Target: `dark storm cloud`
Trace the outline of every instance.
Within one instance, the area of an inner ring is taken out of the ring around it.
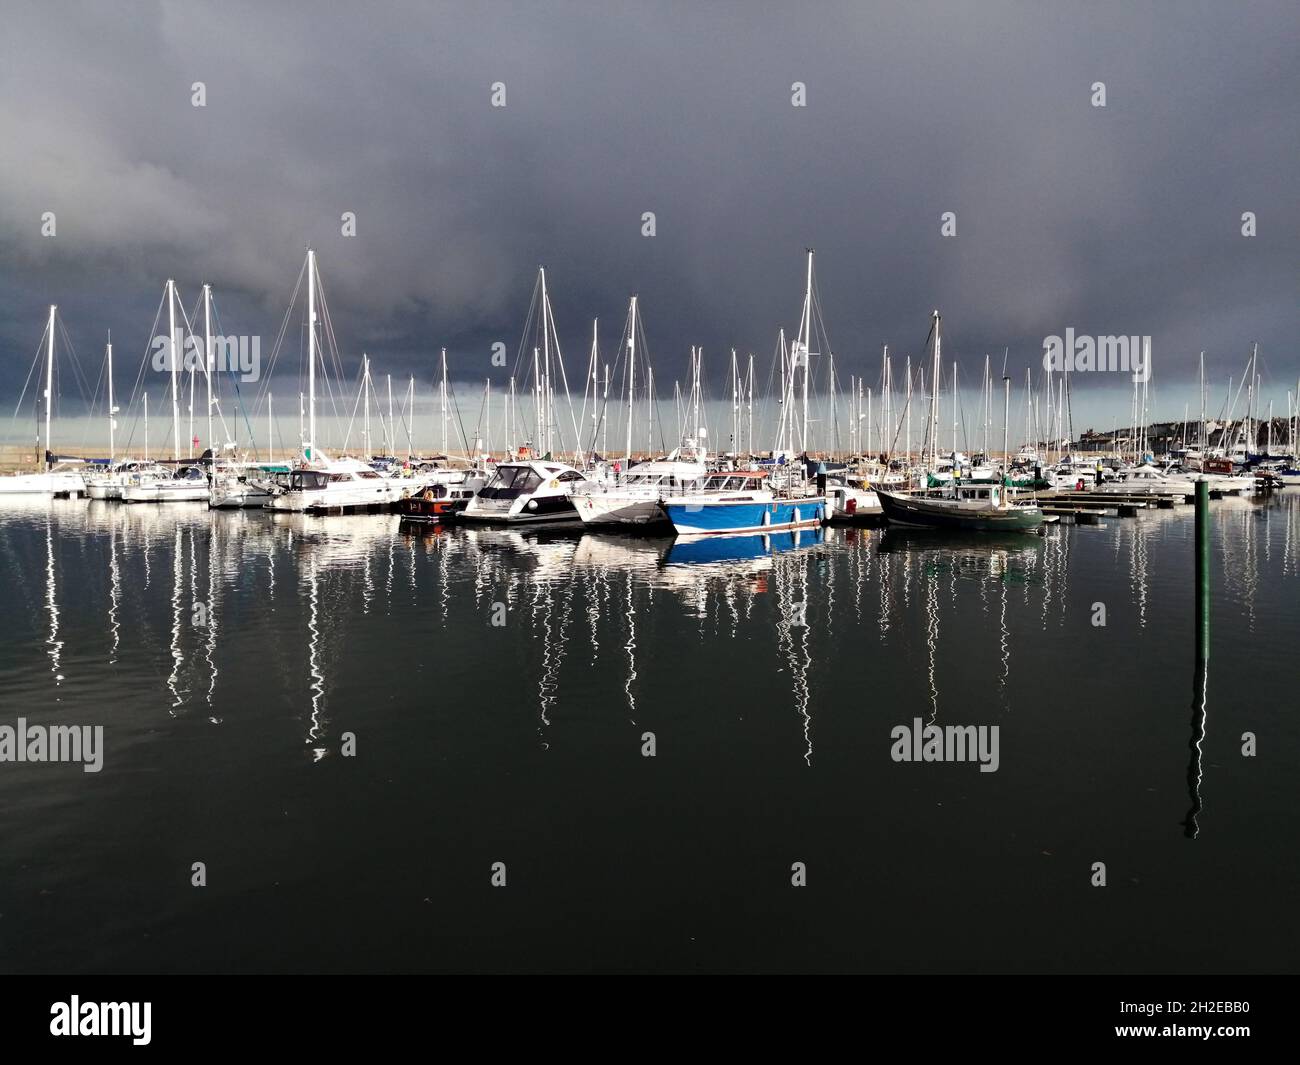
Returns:
[[[716,381],[729,347],[756,351],[764,368],[780,324],[794,328],[802,296],[802,248],[816,245],[822,302],[842,374],[879,371],[879,344],[918,355],[935,306],[970,379],[986,353],[1012,348],[1011,366],[1039,365],[1043,336],[1063,331],[1153,335],[1159,381],[1189,376],[1203,347],[1217,376],[1239,371],[1251,340],[1259,340],[1267,373],[1279,383],[1295,378],[1298,15],[1294,3],[1225,5],[362,4],[6,4],[0,75],[1,394],[16,393],[41,330],[45,304],[58,301],[85,359],[111,327],[123,353],[144,352],[163,280],[173,275],[192,301],[202,281],[213,282],[227,331],[274,336],[308,242],[317,247],[345,357],[368,350],[380,369],[430,379],[435,349],[447,344],[458,376],[483,378],[492,340],[516,346],[537,263],[548,265],[557,318],[574,373],[597,314],[611,350],[631,292],[639,291],[661,380],[680,374],[689,344],[703,344]],[[506,82],[508,107],[489,107],[489,85]],[[1259,236],[1240,236],[1242,211],[1257,212]],[[58,237],[40,236],[41,212],[57,213]],[[356,211],[358,236],[340,236],[341,212]],[[791,82],[807,83],[808,107],[791,107]],[[957,237],[940,237],[942,212],[957,213]],[[656,212],[657,237],[641,237],[641,212]],[[193,81],[206,83],[207,107],[190,106]],[[1090,85],[1105,82],[1107,107],[1090,106]]]

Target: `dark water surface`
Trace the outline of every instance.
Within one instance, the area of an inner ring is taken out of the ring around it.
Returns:
[[[1265,971],[1293,969],[1300,940],[1297,667],[1300,650],[1300,494],[1264,502],[1214,503],[1212,648],[1203,739],[1193,728],[1192,508],[1006,540],[851,530],[699,550],[660,539],[461,530],[410,534],[390,517],[311,518],[90,502],[4,503],[0,512],[0,723],[104,725],[105,766],[0,763],[0,968],[6,971],[836,970]],[[1000,725],[1000,769],[891,761],[891,728],[916,718],[941,724]],[[793,862],[806,863],[808,887],[791,886]],[[507,886],[491,886],[492,863],[506,863]],[[1245,731],[1257,734],[1258,756],[1241,756]],[[208,886],[191,887],[192,863],[202,861]],[[1106,863],[1107,887],[1090,884],[1097,861]],[[643,733],[654,732],[656,757],[643,757]],[[356,757],[341,755],[344,733],[355,734]]]

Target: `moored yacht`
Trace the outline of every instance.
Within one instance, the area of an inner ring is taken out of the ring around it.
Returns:
[[[445,520],[463,511],[474,497],[487,483],[483,470],[438,468],[420,475],[419,488],[398,501],[397,510],[405,520],[421,522],[436,522]]]
[[[492,478],[469,502],[459,516],[463,521],[505,524],[533,524],[578,520],[571,492],[586,480],[585,475],[575,468],[559,462],[538,459],[502,463],[497,466]]]
[[[613,483],[603,483],[589,480],[577,485],[571,494],[578,515],[586,525],[622,526],[664,523],[667,519],[658,502],[663,498],[701,487],[708,473],[705,449],[689,439],[663,459],[644,462],[630,468]]]
[[[878,494],[867,478],[853,475],[828,477],[826,487],[827,521],[838,523],[851,523],[878,519],[884,514]]]
[[[77,497],[85,491],[85,484],[80,474],[70,469],[52,468],[44,472],[7,474],[0,476],[0,495],[36,495]]]
[[[286,483],[276,484],[265,507],[273,511],[296,512],[336,512],[387,507],[399,500],[411,486],[381,475],[364,462],[351,458],[330,459],[318,453],[311,464],[289,471]]]
[[[54,398],[54,381],[55,337],[57,318],[57,305],[51,305],[45,334],[41,345],[45,352],[44,388],[37,401],[44,411],[44,468],[39,472],[0,475],[0,495],[35,495],[54,496],[65,495],[76,497],[84,493],[85,485],[82,476],[58,461],[51,450],[52,409]]]
[[[142,473],[132,476],[122,485],[120,498],[124,502],[132,503],[143,502],[161,503],[174,502],[207,502],[210,494],[208,479],[204,470],[197,466],[183,465],[177,467],[169,476],[165,468],[154,474]]]
[[[709,474],[698,490],[666,497],[659,503],[678,535],[705,535],[765,532],[820,525],[826,517],[826,498],[773,490],[768,485],[768,471],[720,471]]]
[[[1132,468],[1119,471],[1116,480],[1093,488],[1093,492],[1097,494],[1172,496],[1189,496],[1195,494],[1195,485],[1191,479],[1183,476],[1170,476],[1148,463]]]
[[[1037,506],[1012,503],[1004,486],[985,484],[954,484],[946,488],[908,495],[882,491],[878,493],[886,520],[892,525],[953,530],[992,531],[1014,531],[1031,529],[1043,523],[1043,513]]]

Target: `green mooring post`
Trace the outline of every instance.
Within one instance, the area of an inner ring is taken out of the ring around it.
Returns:
[[[1195,507],[1195,580],[1196,600],[1195,615],[1196,637],[1196,661],[1204,664],[1209,658],[1210,606],[1210,526],[1209,483],[1203,480],[1196,482]]]

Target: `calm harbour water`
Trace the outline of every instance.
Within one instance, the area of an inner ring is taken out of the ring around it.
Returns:
[[[1300,493],[1269,500],[1214,503],[1212,648],[1200,758],[1193,726],[1192,507],[1007,540],[854,529],[702,548],[624,536],[463,530],[409,532],[392,516],[321,518],[68,501],[0,505],[0,723],[104,725],[104,767],[0,763],[0,970],[13,971],[809,970],[1186,972],[1290,969],[1296,959],[1300,753],[1295,681],[1300,635]],[[1000,727],[1000,768],[892,762],[890,730],[914,719]],[[806,862],[808,887],[791,886],[791,863]],[[1258,756],[1241,757],[1243,731],[1258,735]],[[207,887],[190,886],[193,862],[206,863]],[[506,863],[507,887],[490,885],[492,863]],[[1106,862],[1107,887],[1090,885],[1095,861]],[[656,757],[643,757],[643,733],[655,733]]]

